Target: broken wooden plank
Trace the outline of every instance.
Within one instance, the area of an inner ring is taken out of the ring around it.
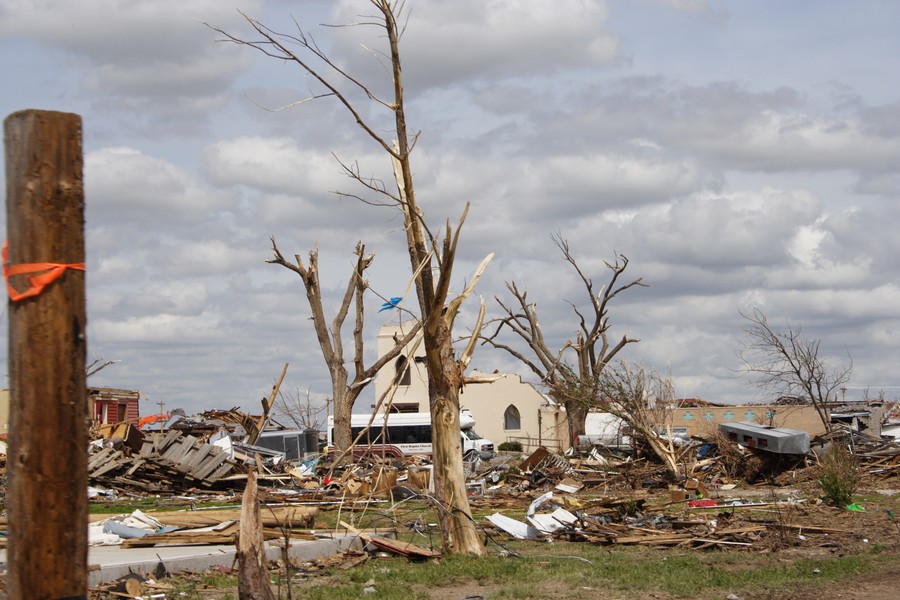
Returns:
[[[88,471],[89,471],[96,466],[101,464],[107,460],[116,451],[111,448],[102,448],[100,451],[91,456],[88,462]]]
[[[771,523],[767,526],[777,529],[789,529],[808,533],[833,534],[853,533],[853,530],[845,529],[831,528],[811,525],[780,523]]]
[[[124,476],[132,476],[137,470],[143,466],[147,462],[143,458],[139,458],[134,460],[132,466],[125,472]]]
[[[216,447],[209,444],[202,444],[199,448],[185,456],[185,460],[182,461],[182,465],[186,471],[191,472],[199,466],[201,466],[211,452],[211,448]]]
[[[408,542],[403,542],[379,536],[371,536],[364,533],[343,521],[340,521],[340,526],[357,535],[365,541],[374,545],[379,548],[410,558],[441,558],[441,552],[424,548]]]
[[[214,481],[221,477],[213,475],[219,470],[220,466],[227,463],[230,469],[232,465],[228,460],[228,455],[224,452],[219,452],[210,456],[201,464],[191,471],[192,475],[200,479],[208,479]]]
[[[107,461],[107,462],[89,474],[90,477],[94,478],[98,478],[111,471],[115,470],[128,462],[128,460],[123,457],[118,457]]]
[[[165,525],[184,527],[199,527],[216,525],[228,521],[236,521],[240,519],[240,509],[218,509],[212,510],[178,511],[152,512],[148,514]],[[315,506],[303,506],[275,507],[261,506],[261,521],[265,527],[278,527],[288,523],[294,526],[312,526],[319,509]]]

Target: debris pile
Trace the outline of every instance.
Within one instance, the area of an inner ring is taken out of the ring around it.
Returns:
[[[900,444],[895,440],[888,441],[868,435],[848,428],[842,428],[829,435],[820,437],[822,443],[837,443],[851,449],[854,456],[862,471],[878,479],[884,479],[900,475]]]
[[[292,482],[291,472],[298,475],[304,472],[303,461],[306,455],[318,456],[318,436],[315,432],[308,444],[312,449],[306,453],[308,432],[287,429],[271,421],[247,415],[236,409],[210,411],[189,417],[177,411],[167,419],[146,423],[142,430],[127,423],[97,427],[92,432],[93,439],[89,446],[88,472],[91,485],[135,493],[179,493],[193,491],[240,491],[243,487],[247,470],[254,467],[264,473],[263,478],[271,476],[276,483]],[[270,429],[262,430],[263,421],[270,425]],[[286,451],[285,440],[294,445]]]
[[[622,457],[619,449],[611,451],[598,444],[579,456],[574,453],[563,460],[541,447],[504,477],[506,485],[490,488],[493,498],[473,501],[476,506],[503,509],[485,518],[492,530],[520,539],[575,541],[607,545],[637,545],[690,547],[698,549],[732,547],[768,551],[775,546],[803,541],[809,535],[853,536],[853,530],[828,526],[831,516],[822,516],[818,524],[810,524],[807,517],[833,508],[808,504],[794,496],[759,498],[748,485],[757,480],[767,483],[769,496],[773,485],[809,483],[814,494],[818,493],[818,455],[830,444],[839,444],[852,449],[861,471],[882,480],[900,474],[900,446],[896,442],[838,428],[837,432],[806,443],[792,432],[777,431],[768,445],[754,443],[770,432],[753,433],[754,428],[747,427],[747,435],[755,435],[748,445],[736,443],[725,435],[683,440],[679,472],[673,473],[651,454]],[[503,513],[522,509],[524,500],[530,501],[523,518],[514,518]],[[648,493],[662,489],[669,494],[655,494],[657,505],[647,505]],[[750,496],[739,495],[738,487]]]
[[[566,495],[558,496],[550,491],[535,499],[526,510],[524,520],[515,519],[498,512],[486,517],[489,527],[517,539],[544,541],[556,540],[604,545],[633,545],[703,549],[731,547],[766,552],[788,543],[802,543],[809,535],[854,536],[853,530],[837,527],[826,527],[808,523],[808,516],[816,511],[829,510],[824,507],[806,505],[805,501],[793,497],[764,499],[730,498],[705,499],[697,498],[685,502],[672,502],[649,506],[644,498],[579,498]]]
[[[352,464],[335,466],[322,454],[317,432],[284,429],[266,416],[255,417],[235,409],[210,411],[190,417],[176,411],[165,421],[148,422],[142,430],[124,423],[97,429],[88,451],[90,485],[131,494],[239,493],[243,489],[249,469],[258,472],[260,484],[286,503],[330,497],[408,497],[434,489],[430,456],[380,456],[369,453]],[[900,444],[891,439],[881,439],[839,426],[833,434],[808,440],[802,432],[769,428],[750,423],[736,423],[703,437],[679,438],[677,470],[667,466],[635,438],[631,447],[608,448],[598,444],[562,455],[539,446],[532,454],[500,453],[491,461],[476,457],[465,462],[467,490],[475,505],[552,491],[564,494],[625,492],[634,498],[639,491],[668,490],[673,502],[698,500],[731,486],[764,482],[771,485],[815,481],[818,455],[829,443],[850,446],[863,473],[885,480],[900,474]]]
[[[120,488],[135,489],[150,493],[177,492],[194,489],[205,490],[222,489],[218,485],[224,478],[237,472],[239,466],[224,449],[173,429],[165,433],[153,433],[142,437],[141,449],[136,453],[129,447],[116,444],[102,445],[98,450],[96,444],[90,447],[96,451],[89,456],[88,469],[89,479],[93,485]]]

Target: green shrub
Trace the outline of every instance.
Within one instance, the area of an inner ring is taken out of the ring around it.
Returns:
[[[502,442],[504,443],[499,444],[498,449],[499,451],[522,452],[523,448],[521,442],[515,441]]]
[[[834,506],[843,507],[850,504],[858,483],[857,463],[854,457],[843,445],[834,444],[825,452],[820,461],[822,472],[818,482],[823,491],[824,502]]]

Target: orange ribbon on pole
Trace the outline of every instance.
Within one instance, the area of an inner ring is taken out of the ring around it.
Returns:
[[[34,263],[15,265],[8,265],[8,242],[4,242],[2,251],[3,269],[3,276],[6,283],[10,299],[15,302],[40,295],[45,287],[61,277],[66,269],[85,270],[85,263],[62,264],[58,263]],[[9,278],[16,275],[26,275],[31,286],[24,292],[19,292],[9,283]]]

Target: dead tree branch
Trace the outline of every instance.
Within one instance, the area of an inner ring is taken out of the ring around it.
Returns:
[[[747,321],[746,338],[740,352],[745,371],[758,386],[785,396],[795,396],[803,398],[810,402],[819,416],[827,433],[832,429],[829,404],[837,401],[839,392],[850,380],[852,369],[852,359],[846,364],[830,370],[820,354],[820,340],[803,338],[801,327],[787,325],[782,329],[777,329],[770,324],[765,313],[755,306],[750,313],[740,312],[741,316]]]

